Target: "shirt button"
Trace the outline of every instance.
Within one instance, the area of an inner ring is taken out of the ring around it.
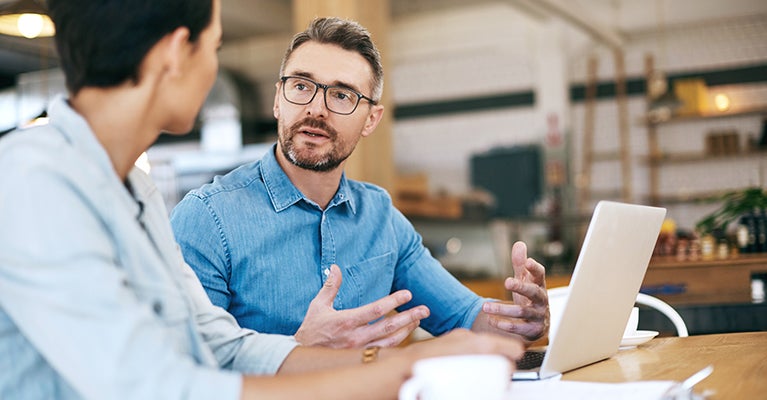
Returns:
[[[155,301],[152,305],[152,308],[155,313],[159,315],[162,311],[163,308],[161,303],[159,301]]]
[[[323,268],[323,274],[326,276],[324,277],[328,277],[330,272],[329,269],[330,268],[325,268],[324,270]]]
[[[344,194],[339,194],[339,198],[342,199],[344,198]]]

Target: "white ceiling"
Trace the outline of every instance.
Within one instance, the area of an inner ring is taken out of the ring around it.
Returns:
[[[667,29],[680,24],[703,24],[721,20],[756,14],[767,15],[767,1],[761,0],[474,0],[470,2],[463,0],[390,0],[392,19],[416,13],[426,13],[434,10],[455,7],[466,7],[472,4],[495,2],[505,3],[536,19],[563,18],[594,34],[604,34],[624,38],[650,30]],[[290,33],[291,25],[291,0],[223,0],[222,13],[225,41],[232,41],[257,36]],[[18,73],[45,68],[55,64],[52,39],[28,39],[0,37],[0,75],[13,76]],[[14,0],[0,0],[0,5],[8,3]]]

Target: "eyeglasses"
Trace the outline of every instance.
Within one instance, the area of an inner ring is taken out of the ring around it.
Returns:
[[[324,99],[325,105],[328,110],[337,114],[346,115],[352,114],[356,109],[361,99],[364,99],[375,105],[376,101],[353,90],[345,87],[325,85],[311,80],[307,78],[294,76],[284,76],[280,78],[282,82],[282,90],[284,98],[289,102],[298,105],[305,105],[311,103],[315,97],[319,87],[324,90]]]

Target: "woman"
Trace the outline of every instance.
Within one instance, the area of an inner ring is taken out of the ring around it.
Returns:
[[[162,200],[149,178],[134,167],[135,160],[164,132],[179,134],[189,131],[219,68],[216,52],[221,43],[220,0],[49,0],[49,8],[57,30],[56,41],[70,96],[52,101],[49,125],[11,133],[0,142],[0,319],[0,398],[249,398],[393,398],[415,360],[426,357],[468,353],[499,353],[513,360],[523,352],[517,341],[461,331],[404,349],[334,350],[299,346],[291,337],[263,334],[240,328],[229,313],[211,304],[196,277],[183,260],[172,235]]]

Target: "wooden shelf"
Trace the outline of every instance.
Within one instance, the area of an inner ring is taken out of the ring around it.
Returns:
[[[715,200],[732,191],[733,190],[727,190],[704,192],[696,192],[673,195],[657,195],[656,197],[646,199],[652,204],[656,204],[660,203],[668,205],[674,204],[693,203],[701,203],[715,201]]]
[[[621,161],[621,153],[617,151],[605,151],[603,152],[594,152],[592,155],[592,161],[594,162]]]
[[[645,156],[641,158],[647,163],[676,164],[700,162],[706,161],[717,160],[738,159],[746,157],[762,157],[767,156],[767,149],[760,149],[756,150],[753,150],[730,154],[725,154],[711,155],[703,153],[694,152],[688,153],[663,153],[657,156]]]
[[[700,114],[678,115],[673,116],[668,120],[656,122],[653,122],[645,118],[639,122],[645,125],[660,125],[678,122],[693,121],[697,120],[723,118],[756,115],[763,114],[767,117],[767,106],[754,106],[756,107],[751,107],[732,110],[724,112],[708,112]]]
[[[654,269],[671,268],[690,268],[716,266],[731,266],[754,265],[759,265],[764,266],[767,270],[767,253],[754,253],[750,254],[739,254],[738,256],[725,259],[699,260],[692,261],[690,260],[679,261],[673,256],[654,256],[651,260],[648,268]]]
[[[614,189],[593,189],[589,191],[591,198],[595,200],[613,200],[620,199],[622,194],[621,189],[616,188]]]

